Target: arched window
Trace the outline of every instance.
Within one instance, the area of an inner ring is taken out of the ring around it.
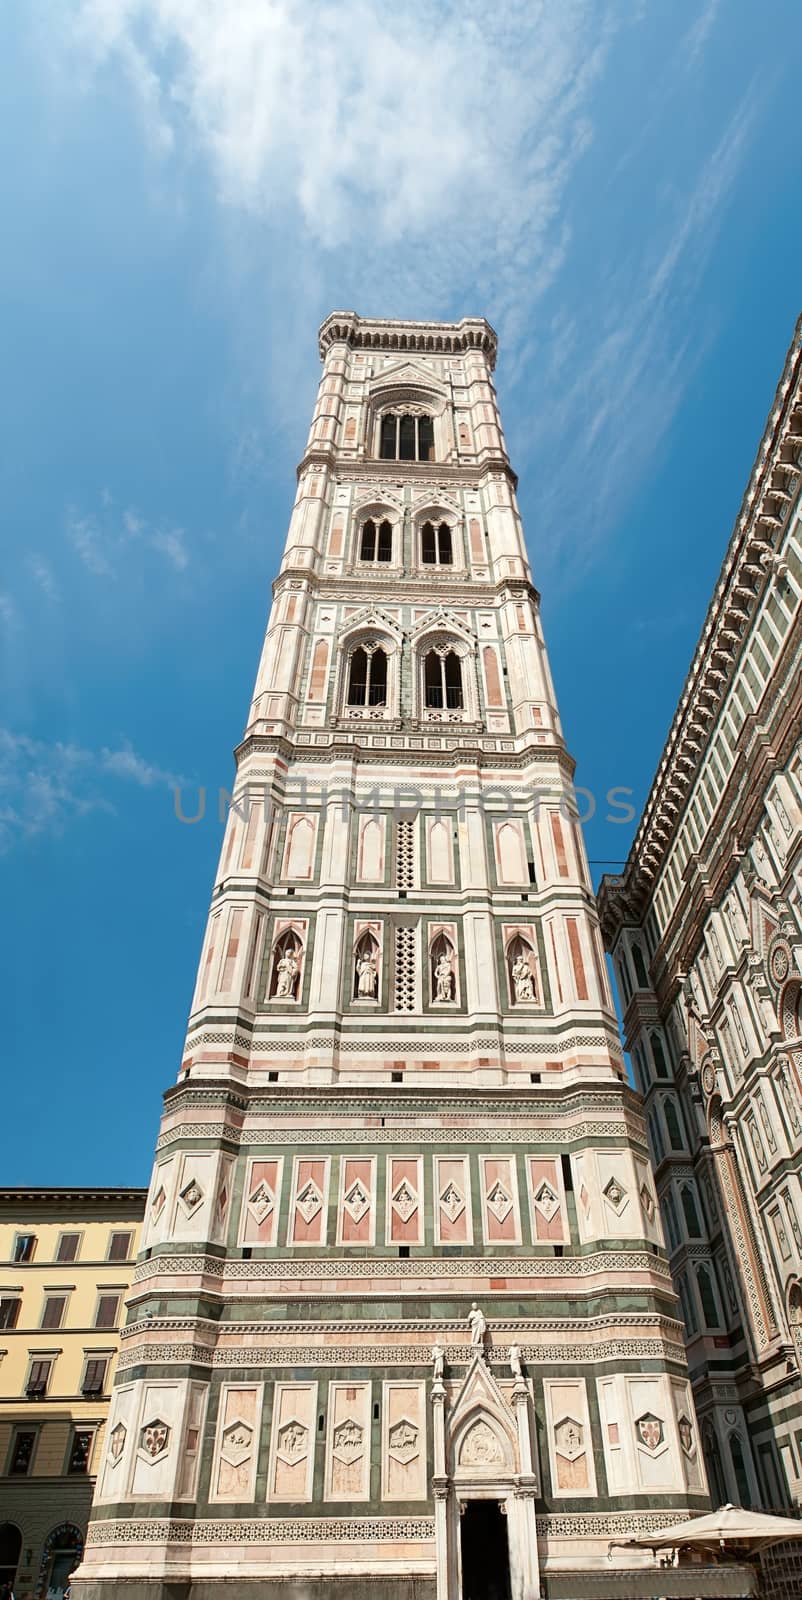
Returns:
[[[648,1124],[655,1164],[659,1164],[664,1158],[664,1149],[659,1120],[658,1116],[649,1114],[648,1119]]]
[[[689,1292],[688,1284],[684,1274],[679,1274],[676,1283],[687,1332],[692,1335],[696,1334],[698,1328],[692,1296]]]
[[[387,657],[385,652],[380,646],[369,650],[360,645],[353,653],[350,663],[348,682],[347,703],[349,707],[376,706],[385,706],[387,701]]]
[[[702,1234],[694,1194],[689,1184],[684,1184],[680,1190],[680,1195],[687,1231],[690,1238],[700,1238]]]
[[[788,1303],[788,1314],[790,1330],[792,1335],[798,1366],[802,1372],[802,1286],[798,1283],[794,1283],[790,1288]]]
[[[619,982],[624,995],[625,1002],[628,1003],[632,996],[631,985],[626,960],[623,951],[617,956],[617,967]]]
[[[83,1537],[79,1528],[68,1523],[64,1523],[51,1531],[44,1543],[40,1572],[40,1580],[37,1593],[47,1596],[47,1600],[61,1600],[68,1585],[71,1574],[80,1561],[83,1550]]]
[[[460,659],[453,650],[442,652],[432,650],[426,655],[424,667],[425,697],[425,706],[430,709],[462,709],[464,705]]]
[[[377,528],[375,521],[370,517],[363,525],[361,532],[359,560],[364,563],[389,563],[392,559],[392,528],[388,519],[383,519]]]
[[[741,1440],[737,1433],[731,1433],[728,1441],[731,1460],[741,1506],[747,1509],[751,1509],[752,1499]]]
[[[382,417],[380,429],[380,458],[392,460],[429,461],[434,460],[434,435],[433,422],[430,416],[405,413],[387,413]]]
[[[650,1035],[651,1047],[657,1076],[661,1078],[667,1078],[669,1075],[664,1051],[662,1041],[659,1034],[654,1030]]]
[[[13,1523],[7,1521],[0,1524],[0,1586],[8,1585],[13,1588],[20,1556],[22,1541],[22,1534],[19,1528]]]
[[[716,1299],[709,1269],[703,1265],[696,1269],[697,1280],[706,1327],[712,1330],[721,1326]]]
[[[714,1506],[723,1506],[727,1500],[727,1490],[721,1460],[718,1438],[712,1425],[708,1422],[702,1430],[702,1440],[703,1452],[711,1494]]]
[[[666,1098],[663,1103],[663,1107],[669,1139],[672,1150],[684,1150],[684,1143],[677,1110],[673,1100]]]
[[[632,952],[636,978],[639,987],[646,989],[649,987],[649,983],[642,952],[639,943],[633,943],[632,948]]]
[[[290,1001],[297,999],[301,965],[302,947],[300,940],[292,930],[287,930],[276,942],[273,952],[270,989],[270,997]]]
[[[679,1234],[676,1209],[672,1192],[669,1188],[662,1197],[663,1212],[666,1224],[666,1230],[668,1234],[669,1244],[672,1250],[676,1250],[679,1245]]]
[[[430,521],[426,521],[421,528],[421,558],[423,564],[446,565],[453,565],[453,546],[451,529],[446,522],[441,522],[437,527]]]

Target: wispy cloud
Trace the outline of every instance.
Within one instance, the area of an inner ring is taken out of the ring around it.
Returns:
[[[100,494],[100,511],[85,513],[72,508],[68,511],[66,523],[67,538],[86,569],[96,577],[111,578],[118,576],[125,560],[133,547],[152,552],[178,572],[186,571],[191,561],[183,528],[153,524],[132,508],[124,509],[118,517],[114,509],[114,502],[107,489]]]
[[[0,623],[5,629],[10,631],[18,625],[18,618],[17,609],[11,597],[8,593],[0,591]]]
[[[51,564],[40,553],[33,553],[29,558],[28,567],[36,583],[48,600],[55,603],[60,600],[60,594],[58,586]]]
[[[148,789],[172,789],[182,784],[180,777],[148,761],[127,744],[94,750],[69,742],[39,740],[0,726],[0,850],[10,848],[15,842],[48,833],[60,834],[70,821],[94,812],[114,813],[114,783],[126,783]]]
[[[665,194],[648,233],[639,235],[629,253],[619,251],[600,262],[594,289],[583,308],[564,309],[553,327],[545,373],[550,399],[543,432],[544,449],[553,450],[558,439],[572,440],[572,473],[584,486],[577,568],[591,560],[599,542],[646,471],[676,413],[689,379],[705,350],[705,334],[696,332],[691,343],[692,310],[763,100],[757,85],[752,85],[688,188]],[[546,469],[538,510],[545,543],[556,566],[561,561],[568,536],[574,538],[575,523],[566,526],[564,482]]]
[[[684,37],[681,48],[685,63],[688,68],[695,66],[701,57],[713,30],[720,8],[721,0],[708,0]]]

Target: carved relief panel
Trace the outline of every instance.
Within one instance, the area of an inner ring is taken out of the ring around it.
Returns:
[[[247,1502],[254,1498],[259,1442],[263,1385],[245,1385],[228,1383],[221,1386],[218,1418],[210,1486],[210,1501]]]
[[[174,1207],[174,1189],[178,1168],[178,1155],[173,1155],[167,1159],[156,1163],[151,1180],[140,1243],[142,1248],[151,1248],[163,1242],[169,1235],[169,1229]]]
[[[535,1156],[526,1156],[526,1166],[532,1237],[533,1243],[568,1243],[570,1237],[560,1159]]]
[[[210,1385],[191,1381],[188,1386],[182,1443],[179,1462],[176,1495],[177,1500],[191,1500],[196,1497],[205,1417]]]
[[[405,1382],[390,1380],[383,1383],[382,1426],[382,1500],[425,1500],[427,1492],[425,1383],[421,1382]]]
[[[296,1157],[294,1161],[293,1184],[288,1235],[288,1245],[317,1245],[326,1243],[329,1175],[330,1163],[328,1158],[304,1158]]]
[[[131,1468],[136,1415],[140,1385],[129,1384],[113,1388],[106,1431],[103,1442],[103,1456],[98,1472],[96,1499],[98,1503],[125,1499]]]
[[[473,1242],[469,1165],[467,1157],[434,1157],[435,1244],[469,1244]]]
[[[488,1244],[521,1244],[521,1232],[516,1165],[514,1156],[480,1156],[479,1160],[484,1240]]]
[[[329,1385],[328,1419],[324,1498],[329,1501],[363,1501],[369,1498],[371,1446],[371,1416],[372,1396],[370,1383],[349,1384],[344,1382],[334,1382]]]
[[[674,1417],[680,1449],[679,1454],[681,1468],[686,1486],[690,1491],[704,1493],[707,1488],[703,1456],[700,1446],[698,1427],[690,1383],[685,1380],[671,1378],[670,1385]]]
[[[240,1219],[239,1243],[269,1246],[276,1243],[278,1220],[280,1206],[283,1157],[268,1160],[255,1159],[248,1162]]]
[[[423,1178],[423,1161],[421,1157],[394,1157],[387,1157],[386,1172],[386,1243],[397,1245],[422,1245],[424,1241],[424,1222],[425,1212]]]
[[[148,1382],[141,1385],[140,1402],[131,1441],[132,1469],[130,1476],[130,1493],[132,1497],[153,1500],[169,1500],[173,1497],[180,1459],[179,1449],[185,1382]]]
[[[611,1495],[684,1489],[685,1476],[679,1460],[680,1448],[677,1422],[667,1376],[646,1376],[618,1375],[610,1378],[600,1378],[597,1383],[602,1424],[602,1436]],[[689,1412],[686,1420],[693,1422]]]
[[[364,1246],[374,1244],[375,1237],[376,1157],[347,1157],[343,1156],[340,1162],[340,1182],[337,1217],[337,1243],[349,1246]]]
[[[585,1380],[580,1378],[568,1380],[545,1378],[544,1385],[546,1420],[552,1486],[555,1496],[594,1496],[596,1491],[593,1449]]]
[[[318,1383],[280,1383],[275,1384],[267,1494],[267,1500],[306,1503],[312,1500]]]
[[[211,1237],[212,1218],[215,1198],[217,1157],[211,1153],[193,1153],[181,1156],[177,1181],[170,1237],[177,1241],[202,1241]]]

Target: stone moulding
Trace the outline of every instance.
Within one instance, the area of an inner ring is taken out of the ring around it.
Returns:
[[[307,1345],[228,1347],[215,1349],[187,1343],[161,1343],[134,1347],[123,1351],[118,1360],[118,1371],[141,1365],[143,1359],[160,1364],[195,1364],[224,1369],[333,1367],[374,1366],[385,1372],[388,1362],[388,1346],[326,1344],[312,1349]],[[519,1344],[522,1359],[528,1364],[551,1367],[569,1362],[590,1364],[601,1361],[666,1361],[684,1364],[685,1353],[683,1344],[656,1339],[614,1340],[581,1344]],[[393,1367],[429,1368],[429,1352],[417,1346],[394,1345],[391,1350]],[[452,1368],[470,1365],[471,1351],[466,1347],[445,1345],[445,1358]],[[494,1357],[501,1366],[509,1356],[509,1350],[495,1348]]]
[[[324,361],[328,350],[335,343],[347,343],[349,347],[363,350],[374,349],[399,355],[420,352],[457,355],[476,349],[483,350],[491,371],[494,367],[497,350],[497,335],[491,325],[483,318],[464,318],[457,324],[403,320],[377,320],[361,317],[353,311],[333,311],[321,325],[318,334],[320,359]]]
[[[398,1542],[431,1542],[434,1538],[434,1519],[430,1517],[298,1518],[280,1518],[266,1516],[261,1518],[224,1520],[212,1519],[161,1519],[103,1520],[90,1523],[86,1545],[165,1544],[203,1545],[216,1544],[309,1543],[353,1541],[355,1545],[364,1541]]]
[[[615,1253],[598,1251],[588,1256],[559,1257],[473,1258],[465,1260],[450,1258],[399,1259],[384,1257],[358,1259],[334,1257],[301,1259],[289,1256],[275,1259],[226,1260],[201,1254],[186,1256],[164,1255],[140,1263],[135,1270],[134,1283],[141,1283],[156,1275],[188,1275],[233,1280],[351,1279],[355,1280],[396,1279],[474,1278],[485,1274],[494,1278],[590,1278],[613,1273],[649,1273],[671,1283],[668,1264],[657,1256],[636,1251]]]

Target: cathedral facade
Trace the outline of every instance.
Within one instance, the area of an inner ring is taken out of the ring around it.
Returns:
[[[599,897],[605,938],[614,959],[628,1045],[644,1102],[674,1280],[681,1300],[704,1455],[714,1501],[781,1509],[802,1503],[802,705],[802,526],[802,351],[798,325],[674,720],[624,874],[604,881]]]
[[[482,319],[443,324],[374,321],[335,312],[319,330],[323,371],[237,771],[178,1082],[168,1090],[91,1525],[72,1600],[118,1595],[203,1599],[234,1583],[236,1595],[392,1596],[394,1600],[526,1600],[604,1594],[624,1567],[628,1597],[668,1594],[651,1552],[627,1542],[708,1505],[704,1464],[639,1099],[628,1086],[574,798],[572,761],[564,744],[494,387],[495,333]]]

